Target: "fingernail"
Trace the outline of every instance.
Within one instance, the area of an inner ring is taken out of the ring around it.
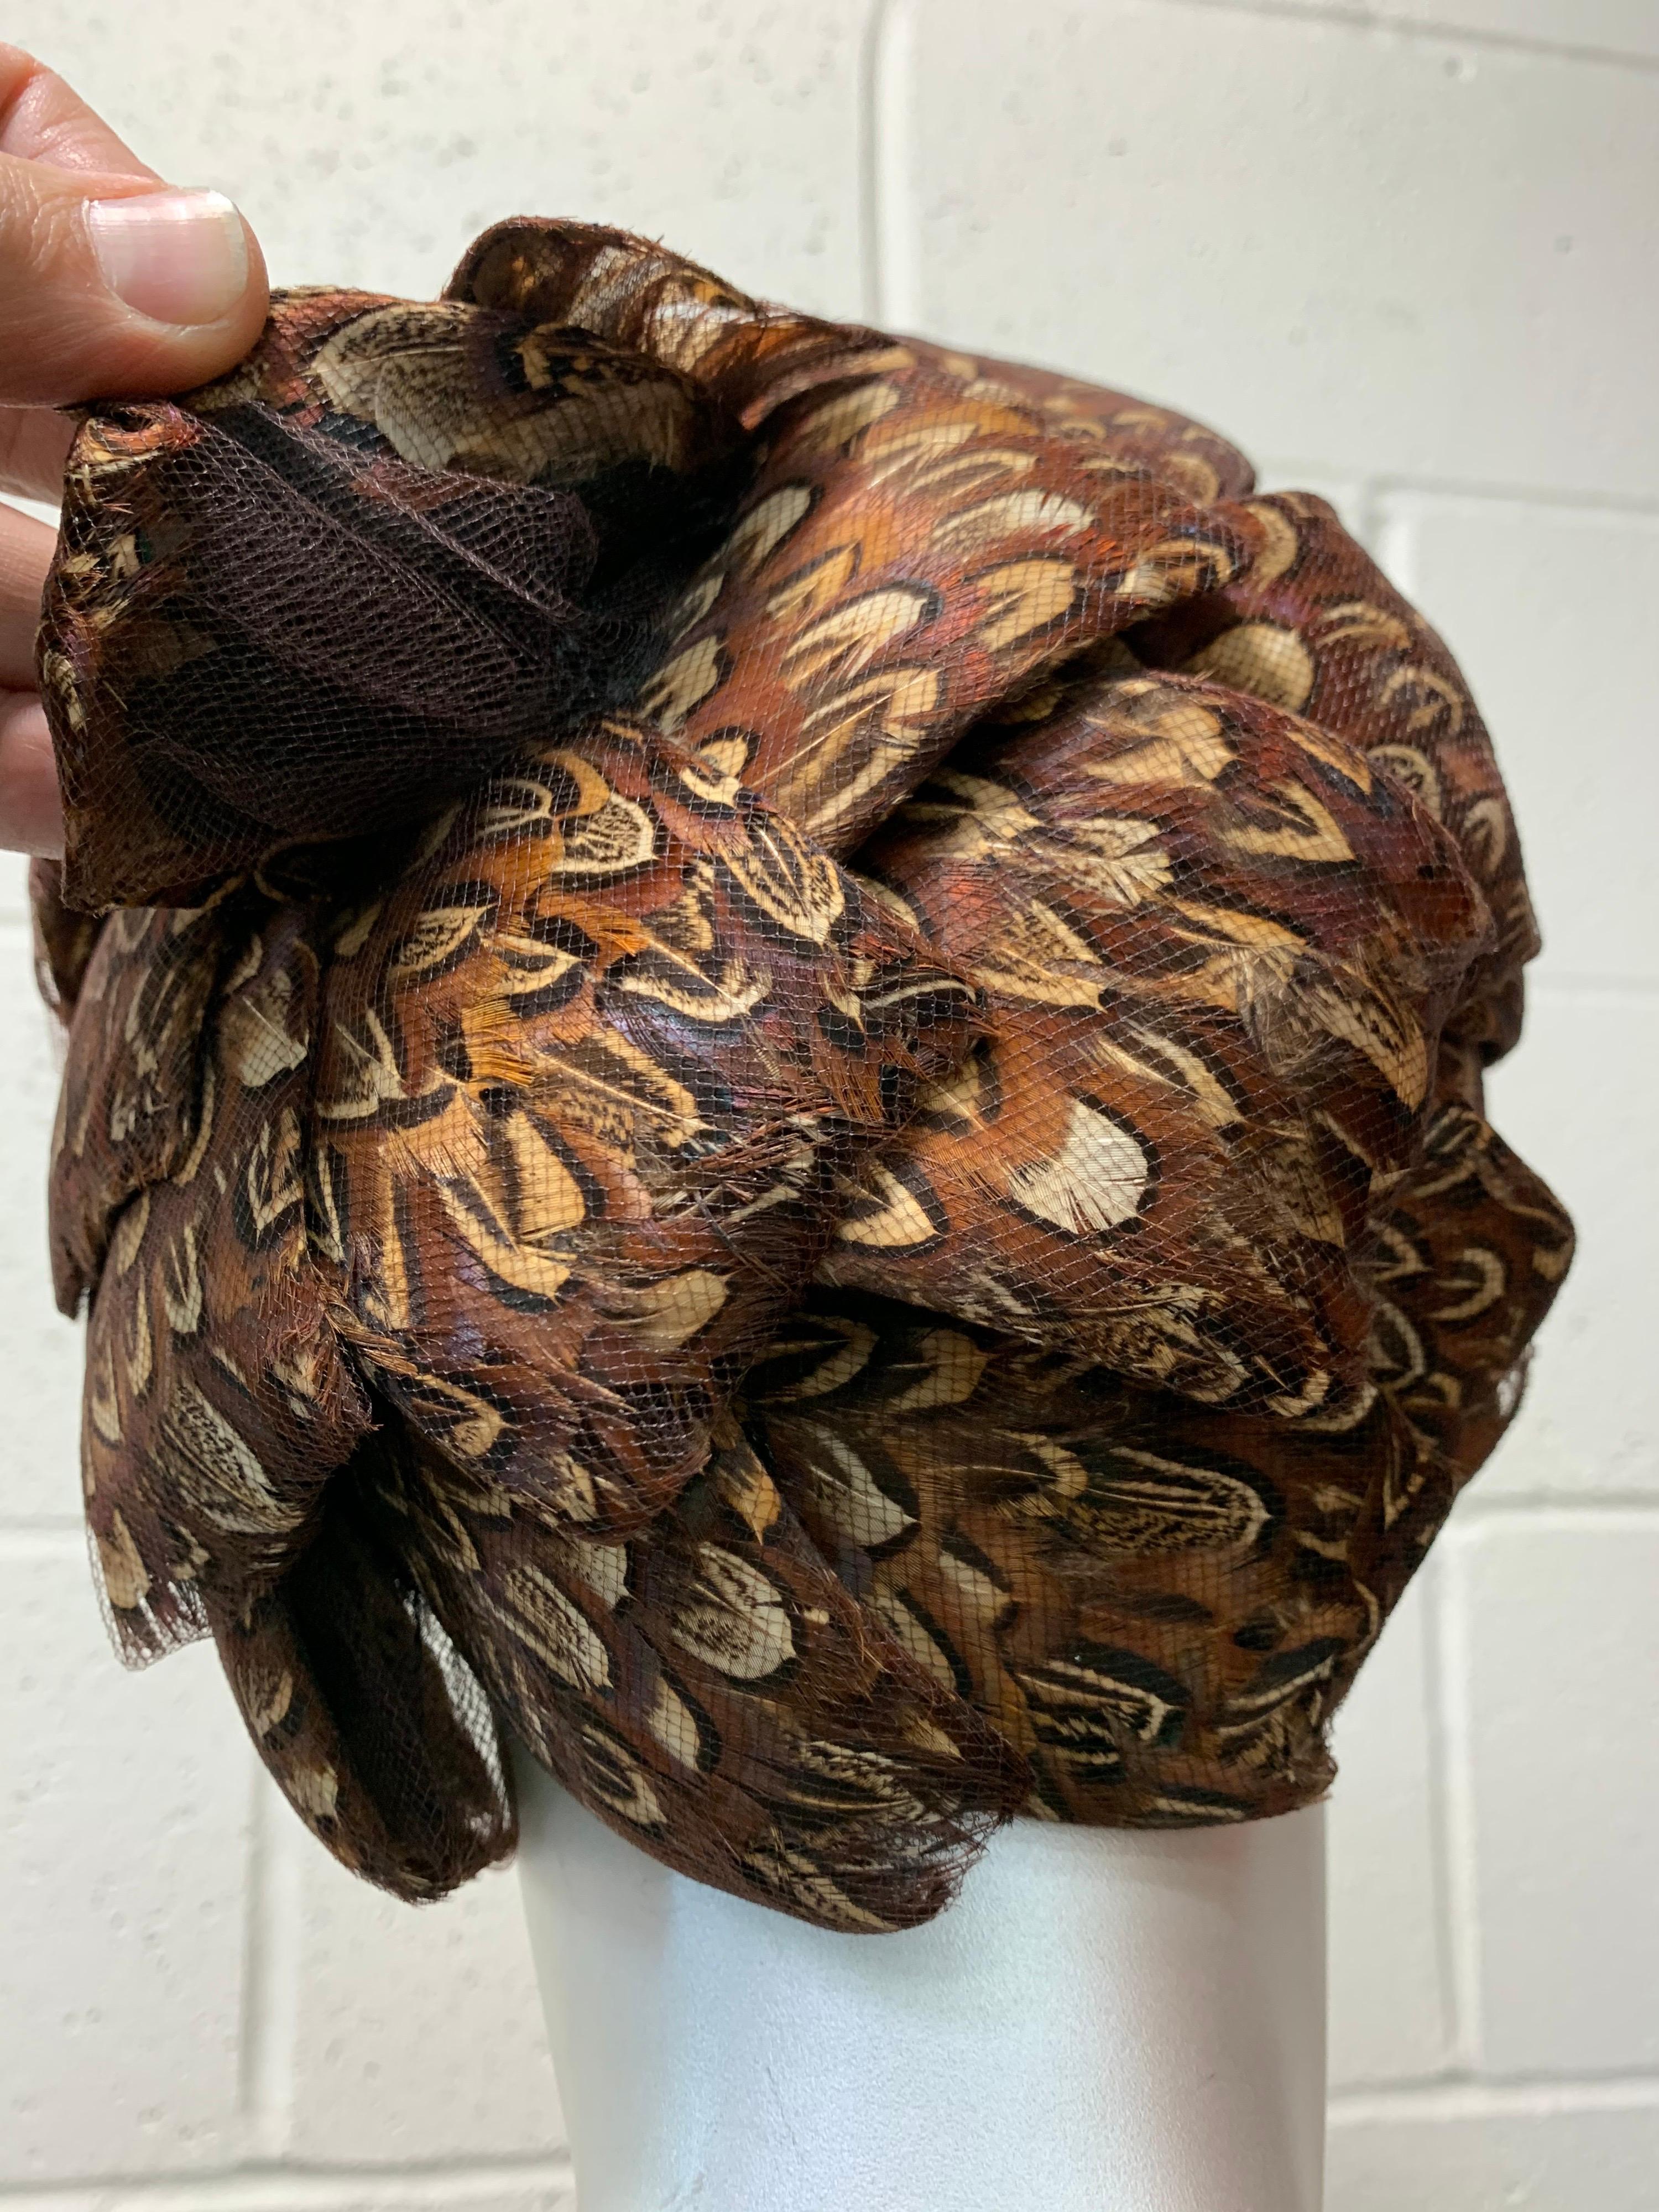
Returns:
[[[88,229],[100,272],[109,290],[137,313],[167,325],[193,325],[214,322],[232,311],[247,285],[248,256],[241,219],[233,202],[212,191],[180,191],[89,202],[86,210]]]

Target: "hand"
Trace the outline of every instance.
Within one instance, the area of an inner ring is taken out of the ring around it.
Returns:
[[[267,309],[267,281],[257,240],[231,204],[216,192],[180,192],[166,185],[58,77],[18,49],[0,45],[0,490],[48,501],[58,497],[73,426],[55,409],[86,398],[185,391],[228,369],[254,343]],[[33,680],[33,639],[54,535],[45,525],[0,501],[0,848],[47,854],[62,851],[62,817],[50,738]]]

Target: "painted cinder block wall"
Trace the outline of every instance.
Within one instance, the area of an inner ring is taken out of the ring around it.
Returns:
[[[168,175],[231,191],[258,225],[276,276],[431,292],[475,229],[504,212],[554,210],[657,232],[753,289],[1098,375],[1209,417],[1261,459],[1264,482],[1331,495],[1460,653],[1498,736],[1547,935],[1523,1048],[1492,1085],[1498,1124],[1573,1207],[1584,1240],[1516,1432],[1466,1499],[1343,1717],[1333,1826],[1333,2087],[1329,2212],[1654,2212],[1659,2190],[1659,1383],[1650,1279],[1659,1175],[1648,1086],[1659,1072],[1652,626],[1659,594],[1659,453],[1651,392],[1659,345],[1659,9],[1651,0],[12,0],[3,28],[61,68]],[[77,1525],[78,1336],[50,1310],[40,1192],[56,1069],[31,987],[20,872],[0,878],[0,2212],[572,2212],[561,2125],[510,1875],[416,1914],[351,1882],[309,1844],[258,1775],[207,1653],[130,1677],[106,1650]]]

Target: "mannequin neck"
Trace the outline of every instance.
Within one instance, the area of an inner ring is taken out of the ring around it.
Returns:
[[[1149,1833],[1075,1829],[1019,1820],[995,1837],[955,1906],[926,1929],[865,1938],[812,1929],[672,1874],[611,1833],[527,1761],[521,1765],[521,1879],[583,2212],[841,2212],[858,2203],[891,2212],[971,2212],[982,2204],[1024,2204],[1070,2212],[1316,2212],[1321,2200],[1324,2087],[1323,1829],[1320,1808],[1242,1827]]]

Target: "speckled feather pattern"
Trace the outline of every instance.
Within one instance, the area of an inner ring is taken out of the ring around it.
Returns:
[[[58,1300],[88,1314],[84,1492],[109,1620],[134,1662],[211,1633],[257,1747],[301,1817],[343,1863],[406,1898],[438,1896],[512,1848],[509,1732],[606,1821],[685,1873],[828,1927],[878,1932],[930,1917],[1005,1817],[1141,1826],[1234,1821],[1293,1808],[1328,1786],[1328,1722],[1453,1502],[1515,1413],[1529,1343],[1571,1260],[1570,1224],[1482,1116],[1482,1070],[1519,1036],[1522,966],[1537,945],[1514,827],[1484,726],[1446,649],[1314,497],[1256,494],[1248,463],[1214,433],[1115,391],[765,307],[654,244],[587,226],[525,221],[485,234],[435,304],[321,289],[280,295],[256,353],[202,392],[86,410],[71,457],[40,661],[70,813],[66,861],[33,877],[42,982],[69,1029],[51,1200]]]

